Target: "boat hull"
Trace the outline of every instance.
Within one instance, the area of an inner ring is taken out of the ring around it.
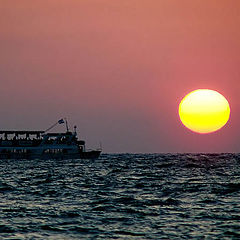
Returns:
[[[75,153],[70,153],[66,154],[62,153],[46,153],[42,154],[24,153],[0,153],[0,159],[46,159],[44,160],[51,159],[92,159],[96,159],[100,157],[101,151],[99,150],[92,150],[94,151],[90,151]]]

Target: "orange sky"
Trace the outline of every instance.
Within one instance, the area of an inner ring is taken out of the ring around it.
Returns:
[[[240,152],[240,133],[239,129],[240,109],[239,101],[240,91],[240,33],[239,29],[240,19],[240,0],[123,0],[119,1],[107,0],[10,0],[0,0],[0,112],[1,116],[0,129],[44,129],[63,116],[67,116],[72,124],[77,124],[82,137],[86,139],[90,147],[98,146],[98,142],[102,140],[104,152]],[[189,92],[200,87],[217,90],[227,98],[232,110],[230,122],[221,131],[208,135],[199,135],[191,132],[182,126],[178,117],[178,105],[182,97]]]

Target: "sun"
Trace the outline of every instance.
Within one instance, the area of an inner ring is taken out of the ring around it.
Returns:
[[[189,129],[195,132],[203,134],[207,133],[211,133],[216,131],[220,129],[228,122],[230,115],[230,107],[228,102],[225,97],[216,91],[207,89],[199,89],[194,91],[193,91],[188,94],[184,97],[179,105],[179,114],[181,122]]]

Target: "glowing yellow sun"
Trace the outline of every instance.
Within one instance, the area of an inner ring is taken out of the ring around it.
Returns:
[[[184,97],[181,102],[179,106],[179,115],[182,122],[186,127],[195,132],[200,133],[210,133],[218,130],[224,126],[228,122],[230,114],[230,109],[229,104],[225,97],[216,91],[211,90],[207,89],[199,89],[194,91],[193,91]]]

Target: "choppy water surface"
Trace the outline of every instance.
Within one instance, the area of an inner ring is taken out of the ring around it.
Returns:
[[[144,154],[139,155],[133,154],[107,154],[96,160],[46,160],[0,160],[0,239],[6,239],[240,239],[240,155],[232,154]]]

